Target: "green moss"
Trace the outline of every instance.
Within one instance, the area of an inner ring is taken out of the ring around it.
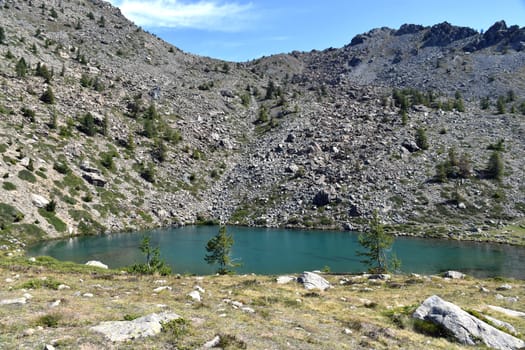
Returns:
[[[23,169],[19,171],[18,176],[21,179],[27,181],[31,183],[36,183],[37,180],[33,173],[25,169]]]
[[[7,151],[8,147],[7,145],[2,143],[1,145],[0,143],[0,153],[3,153]]]
[[[40,279],[42,278],[35,278],[37,279],[32,279],[25,282],[18,286],[19,289],[32,289],[47,288],[49,289],[58,290],[58,286],[62,283],[52,278]]]

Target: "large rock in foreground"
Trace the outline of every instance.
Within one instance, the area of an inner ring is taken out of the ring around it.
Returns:
[[[319,275],[312,272],[302,272],[304,273],[300,275],[297,280],[298,282],[303,284],[303,286],[307,289],[316,289],[325,290],[329,288],[330,287],[330,283],[322,277]]]
[[[501,331],[484,322],[464,311],[456,305],[446,301],[435,295],[433,295],[425,300],[416,310],[413,315],[414,318],[431,322],[443,327],[461,343],[469,345],[475,345],[481,343],[487,346],[495,349],[508,350],[519,349],[525,346],[525,342],[511,335]]]
[[[143,337],[153,336],[161,332],[162,328],[162,323],[180,318],[180,316],[174,313],[165,312],[158,314],[152,314],[135,319],[131,321],[110,321],[102,322],[98,325],[91,328],[91,330],[104,334],[109,339],[114,342],[125,341]]]

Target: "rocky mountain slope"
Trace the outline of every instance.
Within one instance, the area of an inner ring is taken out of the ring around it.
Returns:
[[[489,234],[499,225],[521,223],[525,210],[524,162],[525,147],[524,98],[525,29],[499,22],[484,33],[443,23],[430,27],[405,25],[397,30],[381,28],[356,37],[345,48],[277,55],[243,63],[225,62],[185,53],[129,22],[118,10],[102,0],[3,1],[0,11],[0,87],[0,169],[3,197],[0,202],[0,239],[7,244],[75,234],[93,234],[157,226],[219,221],[247,225],[361,229],[376,208],[390,228],[398,232],[522,243],[516,236]]]

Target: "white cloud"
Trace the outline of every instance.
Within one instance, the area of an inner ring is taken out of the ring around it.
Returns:
[[[113,5],[118,6],[126,17],[141,26],[150,27],[186,28],[228,32],[233,32],[245,29],[255,20],[257,16],[251,3],[244,4],[232,2],[227,2],[216,0],[202,0],[194,2],[175,0],[154,0],[150,1],[142,0],[109,0]]]

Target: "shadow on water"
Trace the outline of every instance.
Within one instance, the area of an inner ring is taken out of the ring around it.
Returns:
[[[228,227],[228,232],[234,235],[235,243],[232,250],[232,258],[239,259],[243,266],[237,269],[237,273],[277,274],[299,272],[306,270],[321,270],[327,265],[332,272],[361,272],[367,270],[355,253],[360,249],[355,232],[317,231]],[[152,231],[73,238],[58,241],[44,242],[30,248],[27,253],[32,256],[49,255],[61,260],[83,263],[89,260],[100,260],[114,269],[145,260],[138,248],[144,234],[150,235],[152,246],[160,248],[161,258],[171,265],[175,273],[209,274],[214,272],[214,267],[206,264],[204,260],[206,242],[218,232],[218,226],[189,226],[180,228],[156,230]],[[413,238],[397,238],[392,249],[402,262],[402,271],[426,274],[432,274],[451,269],[457,270],[479,277],[493,277],[498,276],[525,279],[525,248],[506,245]]]

